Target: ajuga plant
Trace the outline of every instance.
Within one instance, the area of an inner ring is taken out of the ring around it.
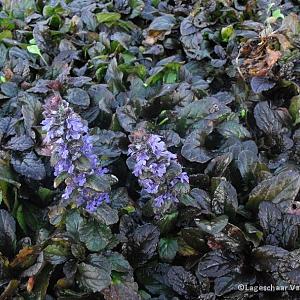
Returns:
[[[116,180],[114,176],[108,174],[108,169],[102,167],[98,158],[93,152],[93,148],[92,137],[89,133],[87,122],[80,117],[69,105],[67,101],[63,100],[60,96],[56,95],[48,99],[44,107],[44,120],[42,121],[43,129],[46,133],[44,141],[45,145],[51,150],[51,160],[54,167],[54,175],[56,176],[55,187],[64,182],[65,188],[62,197],[62,203],[67,204],[71,202],[79,206],[84,206],[88,212],[94,212],[103,202],[110,203],[109,199],[110,183]]]
[[[300,274],[300,0],[193,0],[189,1],[177,0],[67,0],[6,0],[0,2],[0,299],[103,300],[222,300],[299,299]],[[118,185],[110,186],[116,179],[108,173],[116,174],[119,179]]]
[[[178,202],[180,195],[189,191],[189,178],[186,172],[182,172],[182,167],[177,160],[177,156],[168,150],[164,141],[162,141],[161,136],[154,134],[149,134],[144,131],[137,131],[130,135],[131,145],[130,143],[128,153],[130,156],[127,162],[133,173],[138,179],[138,181],[142,189],[141,191],[142,195],[149,195],[153,200],[156,207],[160,207],[167,202]]]

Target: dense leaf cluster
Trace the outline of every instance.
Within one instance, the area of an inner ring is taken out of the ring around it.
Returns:
[[[1,0],[0,7],[0,299],[31,300],[35,299],[128,300],[298,299],[300,284],[300,200],[299,196],[300,182],[300,45],[299,0],[259,0],[190,0],[110,0]],[[238,285],[287,287],[273,292],[240,290]],[[59,99],[63,105],[47,112],[45,105],[49,99]],[[77,203],[78,195],[92,201],[89,211]],[[67,203],[61,200],[71,186]],[[65,167],[65,156],[75,167]],[[106,174],[96,174],[101,168]],[[99,193],[106,198],[98,200]],[[57,137],[64,141],[58,145]]]

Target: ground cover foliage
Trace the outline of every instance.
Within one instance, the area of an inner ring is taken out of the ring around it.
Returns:
[[[174,299],[298,299],[299,292],[292,291],[300,282],[299,226],[300,222],[299,190],[300,186],[300,98],[299,94],[300,46],[299,1],[237,0],[166,0],[113,0],[109,1],[83,0],[66,1],[2,0],[0,16],[0,294],[0,299],[103,299],[107,300]],[[240,284],[287,286],[289,291],[265,292],[238,291]]]

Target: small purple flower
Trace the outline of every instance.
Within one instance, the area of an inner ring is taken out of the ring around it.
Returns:
[[[161,155],[161,154],[165,149],[165,145],[163,141],[162,143],[160,136],[156,135],[150,135],[150,136],[147,143],[151,148],[154,154],[157,155]]]
[[[66,200],[69,199],[74,189],[74,186],[70,185],[67,185],[64,192],[62,196],[62,198]]]
[[[189,183],[189,178],[186,172],[182,172],[179,176],[176,177],[179,179],[181,183]]]
[[[141,185],[144,187],[145,191],[151,194],[156,194],[158,191],[159,186],[151,179],[144,179],[140,180]]]
[[[186,172],[182,172],[182,173],[173,179],[170,183],[172,187],[176,185],[177,183],[182,182],[180,183],[185,183],[189,184],[189,178]]]
[[[88,202],[86,208],[89,212],[95,212],[100,205],[104,202],[108,203],[110,202],[108,193],[102,193],[98,196],[99,197],[93,200],[89,201]]]
[[[98,167],[96,170],[96,175],[102,176],[103,175],[108,173],[110,171],[106,168]]]
[[[67,159],[59,159],[56,164],[54,168],[55,168],[55,170],[54,175],[57,176],[64,172],[66,172],[70,174],[72,174],[74,170],[74,167],[70,159],[66,158]]]
[[[55,138],[55,134],[53,130],[48,130],[48,132],[44,140],[44,143],[48,144]]]
[[[157,207],[161,207],[164,203],[166,199],[166,197],[163,193],[162,195],[160,195],[154,199],[155,206]]]
[[[75,184],[81,187],[84,186],[85,182],[86,184],[86,174],[82,173],[76,176],[74,176],[73,180]]]
[[[153,163],[151,164],[150,164],[149,168],[153,174],[159,176],[157,177],[161,177],[165,175],[166,171],[166,166],[162,164]]]
[[[70,115],[66,120],[66,124],[68,129],[74,132],[86,133],[88,132],[88,128],[87,127],[83,122],[83,120],[77,115],[74,114]]]
[[[45,119],[40,123],[44,126],[42,126],[42,130],[47,132],[48,131],[50,130],[53,125],[55,121],[55,118],[47,118],[49,119]]]
[[[64,159],[67,159],[69,154],[69,152],[66,144],[60,144],[62,145],[58,145],[57,152],[60,157]]]
[[[142,171],[143,169],[146,165],[149,158],[149,156],[145,153],[139,153],[139,155],[137,155],[137,161],[134,169],[133,174],[138,177],[138,176],[142,174]]]
[[[134,162],[133,169],[133,174],[138,177],[138,181],[142,188],[142,192],[147,193],[153,196],[155,206],[160,207],[167,202],[178,202],[179,190],[177,187],[181,184],[189,186],[189,178],[186,172],[181,171],[182,168],[178,162],[176,155],[167,150],[166,144],[162,140],[160,136],[143,132],[135,132],[130,137],[131,143],[129,147],[128,154],[130,155],[130,159]],[[175,172],[167,172],[171,166],[177,165]]]

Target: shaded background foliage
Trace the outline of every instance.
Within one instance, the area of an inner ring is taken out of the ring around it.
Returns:
[[[300,285],[299,234],[300,143],[299,116],[300,103],[299,92],[299,1],[260,0],[254,1],[233,0],[165,1],[116,0],[110,1],[82,0],[66,1],[2,0],[0,16],[0,205],[0,299],[199,299],[297,299],[297,292],[255,293],[237,290],[238,284],[259,285]],[[78,208],[58,206],[62,190],[53,188],[54,177],[47,150],[42,143],[44,135],[41,128],[44,99],[56,93],[61,95],[81,117],[88,122],[96,153],[102,162],[119,181],[112,188],[110,206],[105,203],[92,215]],[[141,197],[139,183],[126,164],[130,134],[142,129],[161,135],[169,150],[177,154],[178,160],[190,177],[191,191],[180,198],[179,203],[159,210],[153,208],[147,198]]]

